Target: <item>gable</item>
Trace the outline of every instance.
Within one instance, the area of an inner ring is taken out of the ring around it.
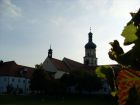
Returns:
[[[70,70],[76,70],[80,68],[82,68],[83,64],[80,63],[67,58],[64,58],[63,60],[67,66]]]
[[[57,72],[57,69],[53,63],[51,62],[50,58],[47,57],[45,61],[43,63],[43,67],[46,71],[53,72]]]

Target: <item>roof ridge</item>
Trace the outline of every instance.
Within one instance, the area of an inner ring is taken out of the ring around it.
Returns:
[[[64,61],[64,59],[77,63],[82,64],[83,66],[83,64],[77,61],[64,57],[62,61]]]
[[[67,62],[62,61],[64,64],[68,69],[68,70],[72,70],[70,68],[66,63]]]
[[[62,61],[62,60],[54,58],[50,58],[50,59],[59,60],[57,61]]]
[[[5,62],[2,63],[13,63],[18,64],[14,61],[7,61]]]
[[[58,59],[52,58],[50,58],[50,59],[53,64],[54,66],[55,64],[55,66],[59,71],[59,69],[63,71],[65,71],[66,70],[67,72],[67,67],[64,61]]]

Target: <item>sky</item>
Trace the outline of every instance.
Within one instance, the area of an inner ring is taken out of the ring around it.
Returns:
[[[91,31],[93,34],[93,42],[97,45],[96,52],[98,60],[98,65],[111,64],[116,64],[116,62],[109,59],[108,54],[110,47],[109,43],[117,38],[126,53],[132,46],[124,46],[123,44],[124,38],[120,35],[123,29],[127,22],[131,19],[130,12],[135,12],[139,9],[140,5],[139,0],[0,0],[0,59],[4,61],[4,62],[9,61],[14,61],[18,64],[33,67],[37,64],[43,63],[48,54],[48,49],[50,48],[50,44],[53,51],[53,58],[62,60],[64,57],[83,63],[83,58],[85,54],[85,50],[84,46],[88,41],[88,35],[91,26]]]

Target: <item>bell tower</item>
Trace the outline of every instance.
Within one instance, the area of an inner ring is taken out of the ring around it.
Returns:
[[[51,47],[50,45],[50,49],[48,51],[48,58],[52,58],[53,49],[52,51]]]
[[[90,66],[97,66],[97,62],[96,53],[96,43],[95,45],[92,41],[92,35],[93,35],[91,31],[91,27],[90,30],[90,32],[88,34],[88,42],[85,46],[85,53],[84,60],[84,64]]]

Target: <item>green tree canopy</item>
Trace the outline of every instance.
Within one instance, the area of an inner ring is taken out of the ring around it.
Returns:
[[[47,86],[47,83],[50,78],[46,71],[44,70],[42,64],[38,65],[39,64],[35,65],[35,69],[33,73],[31,81],[31,85],[30,86],[32,90],[35,90],[39,92],[44,92]]]
[[[114,82],[115,78],[114,75],[115,77],[113,70],[113,68],[109,66],[105,65],[104,66],[100,66],[96,68],[96,73],[99,78],[107,79],[109,85],[111,89],[111,91],[115,91],[115,87],[116,88],[114,84],[115,80]]]

